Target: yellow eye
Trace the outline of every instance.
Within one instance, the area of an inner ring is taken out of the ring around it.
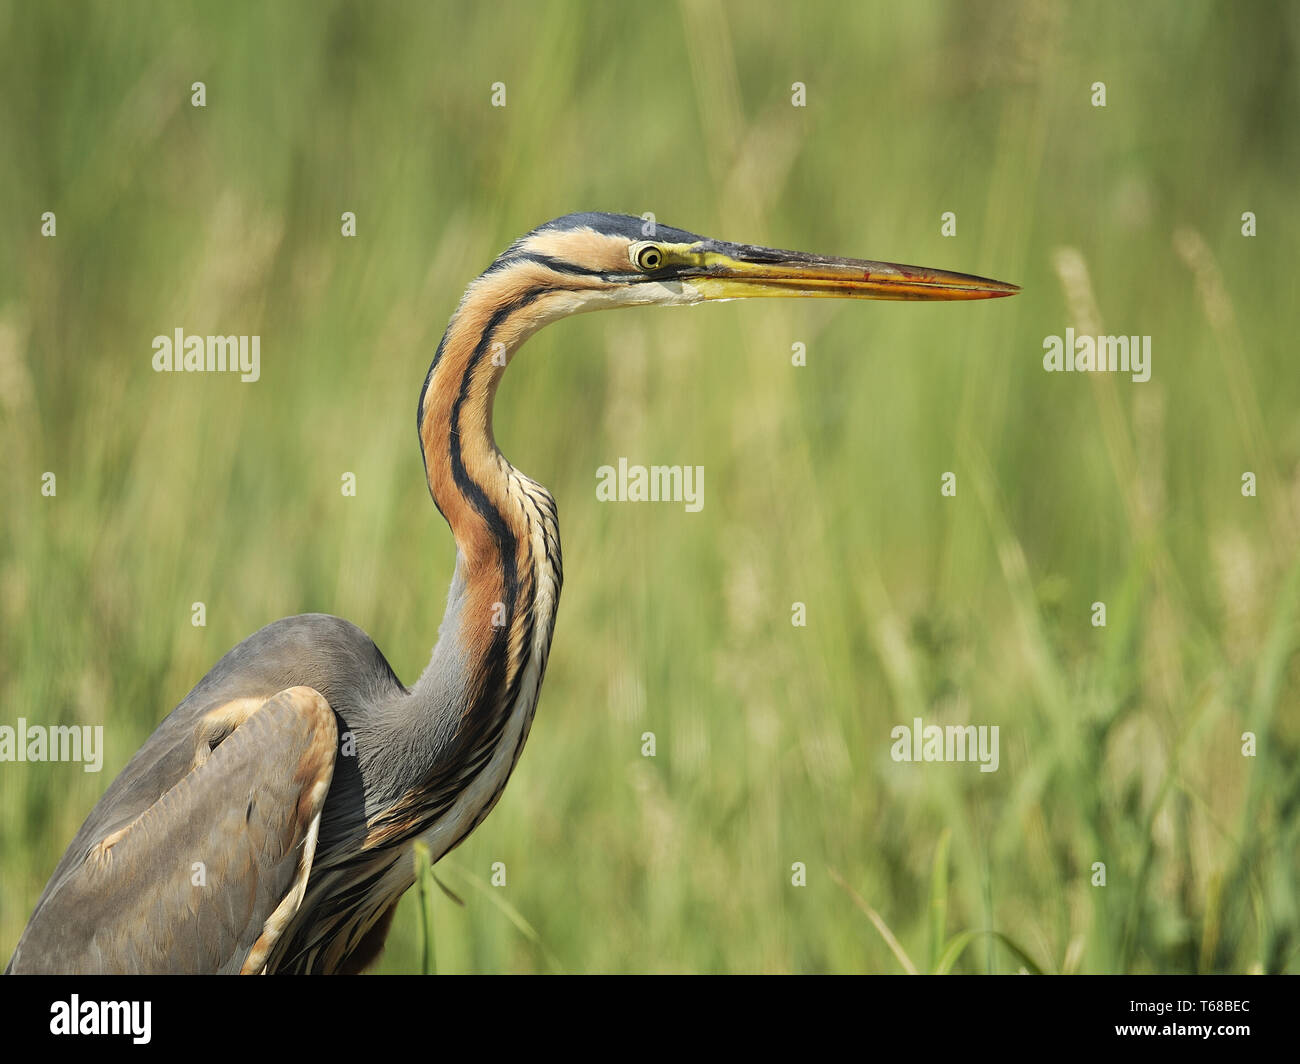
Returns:
[[[634,260],[638,268],[644,271],[652,271],[660,268],[664,263],[664,255],[662,249],[652,244],[644,244],[636,250]]]

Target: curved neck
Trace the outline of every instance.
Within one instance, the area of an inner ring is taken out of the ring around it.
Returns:
[[[456,622],[461,649],[480,661],[516,619],[521,577],[528,569],[530,528],[518,498],[523,478],[497,449],[492,429],[492,410],[497,386],[515,350],[536,327],[537,302],[546,298],[546,287],[519,284],[512,278],[496,278],[490,271],[470,287],[448,326],[429,371],[420,399],[418,426],[430,494],[452,530],[458,551],[456,580],[464,582]]]
[[[418,426],[430,493],[452,530],[464,566],[470,573],[499,561],[510,538],[522,531],[511,494],[521,476],[497,450],[492,429],[493,402],[501,376],[520,345],[544,324],[582,309],[574,293],[591,284],[580,279],[560,279],[542,265],[524,264],[508,270],[489,270],[469,287],[446,330],[425,381],[418,410]]]
[[[532,333],[551,321],[589,308],[590,290],[601,284],[596,278],[561,275],[543,263],[518,260],[489,270],[469,286],[445,333],[429,371],[419,403],[418,426],[428,483],[433,499],[450,526],[458,547],[457,570],[442,636],[454,635],[467,677],[480,682],[470,688],[509,690],[531,647],[529,638],[535,621],[544,621],[547,647],[554,612],[535,617],[532,601],[538,579],[559,589],[560,565],[558,526],[554,501],[547,491],[514,468],[497,449],[492,430],[492,412],[497,386],[515,352]]]
[[[492,431],[492,408],[497,385],[516,348],[541,325],[568,311],[569,290],[554,288],[554,276],[521,277],[516,269],[507,278],[490,271],[471,286],[443,336],[420,397],[418,424],[429,488],[457,543],[457,563],[439,640],[428,668],[414,687],[409,709],[424,720],[406,724],[432,729],[429,746],[438,749],[420,790],[409,797],[418,807],[390,810],[379,829],[380,836],[434,824],[444,850],[456,844],[490,809],[518,757],[529,728],[548,653],[562,577],[557,516],[552,496],[513,467],[497,449]]]

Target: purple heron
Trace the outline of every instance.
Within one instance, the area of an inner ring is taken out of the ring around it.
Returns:
[[[1017,286],[970,275],[722,242],[660,225],[647,235],[641,218],[586,212],[552,220],[517,240],[468,287],[437,349],[418,399],[417,426],[430,493],[455,538],[457,557],[444,619],[428,666],[412,687],[403,685],[371,638],[346,620],[319,614],[290,617],[264,627],[229,651],[160,724],[95,805],[54,871],[12,956],[9,972],[330,973],[359,971],[379,955],[399,898],[415,881],[411,845],[423,839],[436,861],[470,835],[499,799],[530,731],[551,643],[562,579],[557,512],[552,495],[509,463],[493,442],[492,413],[495,392],[509,361],[528,337],[547,323],[581,312],[632,305],[681,305],[743,297],[836,297],[924,301],[981,299],[1015,294]]]

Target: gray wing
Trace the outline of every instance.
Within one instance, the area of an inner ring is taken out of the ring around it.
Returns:
[[[107,808],[64,859],[19,942],[9,968],[14,972],[81,973],[217,973],[261,971],[268,953],[301,904],[316,847],[321,812],[332,779],[337,748],[337,728],[332,710],[322,695],[310,687],[293,687],[267,698],[237,698],[214,706],[187,728],[185,741],[169,744],[171,757],[190,752],[187,770],[140,812],[131,805],[125,824]]]

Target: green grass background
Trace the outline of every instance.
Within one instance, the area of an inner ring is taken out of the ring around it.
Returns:
[[[104,724],[105,769],[0,764],[0,949],[7,957],[64,845],[128,756],[226,649],[271,619],[308,610],[339,614],[365,627],[407,682],[418,676],[437,633],[454,556],[451,536],[427,497],[414,428],[415,397],[443,327],[466,283],[523,230],[570,210],[654,211],[661,222],[728,239],[979,272],[1024,285],[1017,299],[951,306],[781,301],[591,315],[545,329],[511,367],[496,404],[499,446],[559,499],[567,576],[547,679],[528,749],[496,811],[438,874],[467,904],[430,895],[439,972],[893,972],[901,964],[858,903],[870,907],[920,968],[958,931],[1002,931],[1043,971],[1300,971],[1300,566],[1300,373],[1296,373],[1300,5],[1213,3],[689,3],[0,4],[0,530],[0,720]],[[1153,336],[1151,382],[1044,373],[1042,338],[1091,322],[1094,331]],[[151,337],[174,330],[262,335],[261,382],[151,372]],[[888,730],[911,719],[1001,726],[1001,769],[893,763]],[[705,466],[705,508],[597,504],[594,471],[617,460]],[[412,890],[379,971],[419,970],[423,943]],[[954,970],[1015,972],[1025,958],[978,933]],[[41,212],[57,212],[57,238],[39,235]],[[339,236],[344,210],[357,212],[358,237]],[[957,236],[940,236],[940,212],[957,212]],[[492,82],[506,82],[507,107],[489,107]],[[1258,475],[1258,498],[1242,498],[1242,472]],[[1108,627],[1090,625],[1092,602],[1107,603]],[[1258,236],[1241,236],[1241,212],[1257,213]],[[190,626],[192,602],[207,603],[207,627]],[[939,496],[944,471],[958,475],[956,498]],[[44,471],[57,473],[57,498],[39,494]],[[207,108],[189,106],[196,80],[207,83]],[[1258,734],[1258,757],[1241,756],[1244,731]],[[500,860],[508,885],[484,886]]]

